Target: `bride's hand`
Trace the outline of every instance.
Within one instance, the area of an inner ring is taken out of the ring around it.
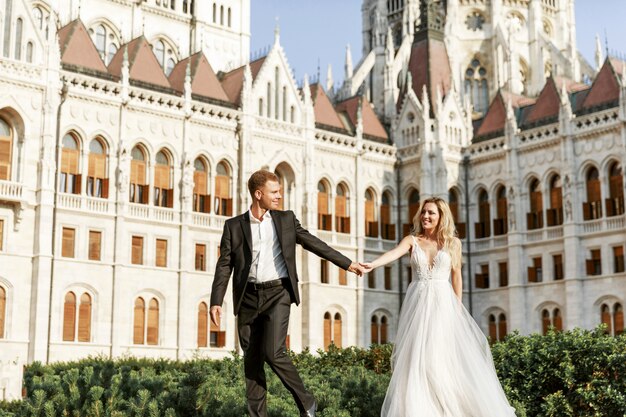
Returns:
[[[372,263],[367,263],[359,262],[359,265],[363,268],[363,272],[366,273],[367,273],[371,272],[374,268]]]

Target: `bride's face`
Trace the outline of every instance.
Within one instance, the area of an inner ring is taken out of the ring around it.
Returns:
[[[421,222],[422,228],[426,231],[434,231],[439,223],[440,216],[438,208],[435,203],[428,203],[424,205],[421,214]]]

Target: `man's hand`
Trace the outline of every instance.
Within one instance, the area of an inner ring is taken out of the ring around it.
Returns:
[[[349,266],[348,271],[354,273],[358,276],[362,276],[364,272],[362,266],[358,264],[360,263],[355,262],[351,262],[353,263]]]
[[[221,306],[213,305],[215,306],[211,306],[210,311],[211,321],[212,321],[214,325],[219,326],[222,314],[222,310]]]
[[[372,263],[371,262],[367,263],[359,262],[359,264],[361,267],[364,273],[367,273],[371,272],[374,268]]]

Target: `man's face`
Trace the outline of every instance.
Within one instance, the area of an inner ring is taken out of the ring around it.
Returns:
[[[255,192],[255,196],[259,202],[260,207],[265,210],[277,210],[279,207],[280,201],[282,197],[280,191],[280,184],[275,181],[267,181],[263,187]]]

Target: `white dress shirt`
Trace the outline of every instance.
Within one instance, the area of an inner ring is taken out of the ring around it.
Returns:
[[[288,277],[288,270],[285,262],[272,218],[269,209],[263,216],[260,222],[249,210],[250,223],[252,239],[252,262],[249,275],[249,281],[259,283],[282,278]]]

